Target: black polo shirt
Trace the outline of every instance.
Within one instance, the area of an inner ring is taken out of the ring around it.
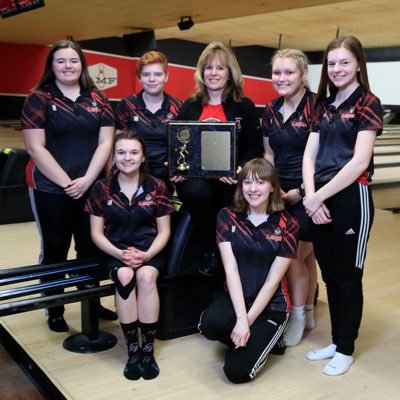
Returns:
[[[103,218],[105,225],[104,235],[110,240],[112,244],[121,249],[125,249],[131,246],[135,247],[142,251],[147,251],[157,234],[156,218],[172,213],[174,208],[164,182],[151,176],[147,177],[139,189],[136,197],[132,202],[121,192],[117,177],[114,176],[111,181],[104,179],[96,182],[92,189],[84,210],[91,214]]]
[[[115,112],[116,126],[117,130],[131,129],[143,136],[146,146],[149,165],[151,174],[158,177],[164,177],[168,176],[168,169],[164,164],[168,159],[168,122],[176,118],[182,103],[181,101],[165,93],[163,102],[160,109],[153,113],[147,109],[143,97],[143,90],[136,95],[130,95],[122,99],[119,103]]]
[[[80,96],[74,101],[64,96],[55,83],[39,89],[28,96],[23,106],[21,116],[22,129],[45,129],[46,148],[72,180],[85,175],[93,155],[97,148],[100,128],[104,126],[114,126],[113,112],[108,100],[100,90],[96,89],[85,91],[81,90]],[[28,185],[43,191],[55,193],[64,193],[63,189],[49,180],[30,162],[27,168],[27,179]]]
[[[319,183],[325,183],[331,180],[341,169],[346,164],[352,159],[357,138],[358,132],[368,130],[376,130],[378,135],[382,134],[383,122],[383,112],[380,101],[377,97],[366,89],[360,84],[351,95],[337,108],[332,105],[334,101],[334,97],[332,96],[322,102],[316,111],[315,119],[312,121],[311,132],[319,132],[319,148],[316,161],[314,180]],[[365,184],[369,183],[373,174],[373,159],[371,158],[369,166],[365,172],[358,178],[358,182]]]
[[[288,258],[296,258],[299,230],[298,223],[288,212],[284,211],[270,215],[267,221],[256,227],[247,219],[247,215],[235,212],[232,208],[226,207],[219,212],[217,220],[217,243],[230,242],[237,262],[245,300],[247,307],[251,306],[265,282],[271,266],[277,256]],[[267,308],[274,311],[289,312],[291,308],[285,276],[267,306]]]
[[[304,95],[294,113],[284,122],[281,110],[284,102],[284,98],[280,97],[267,104],[262,117],[262,129],[264,137],[268,137],[270,146],[274,152],[274,161],[278,176],[282,179],[296,180],[298,182],[302,182],[302,167],[304,151],[309,134],[313,111],[315,95],[307,89]]]

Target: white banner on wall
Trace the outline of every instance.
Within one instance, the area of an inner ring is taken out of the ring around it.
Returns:
[[[374,94],[380,98],[383,105],[400,105],[400,62],[375,62],[367,64],[368,74],[371,89]],[[321,70],[321,65],[315,65],[309,65],[308,81],[312,91],[317,92]]]

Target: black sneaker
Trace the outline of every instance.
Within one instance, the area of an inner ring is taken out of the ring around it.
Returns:
[[[209,276],[213,276],[217,275],[220,265],[219,253],[215,252],[207,252],[204,256],[201,261],[201,264],[199,268],[199,272],[204,275]]]
[[[270,354],[279,355],[283,355],[285,352],[287,348],[282,335],[281,337],[276,343],[270,352]]]
[[[117,314],[113,311],[104,307],[105,306],[100,305],[98,309],[98,318],[105,320],[111,320],[109,321],[117,320],[118,318]]]
[[[69,328],[63,316],[58,316],[54,317],[50,316],[48,318],[48,325],[50,329],[51,330],[55,332],[66,332],[70,329]]]

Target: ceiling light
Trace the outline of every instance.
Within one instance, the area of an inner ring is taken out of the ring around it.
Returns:
[[[177,24],[180,30],[187,30],[194,26],[194,22],[190,16],[184,16],[186,17],[181,17],[181,20]]]

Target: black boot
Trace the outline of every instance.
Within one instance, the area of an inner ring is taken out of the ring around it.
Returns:
[[[106,320],[113,321],[118,319],[116,312],[106,308],[99,303],[99,306],[97,311],[98,313],[98,318],[101,319]]]
[[[201,263],[199,267],[199,272],[204,275],[209,276],[216,276],[219,271],[221,264],[219,252],[216,250],[212,251],[210,251],[205,253],[203,259],[202,257]]]
[[[63,316],[64,314],[64,310],[65,310],[63,305],[60,305],[48,308],[48,320],[47,322],[50,329],[51,330],[55,332],[66,332],[70,329],[69,328]]]
[[[70,329],[69,328],[63,316],[53,316],[49,315],[48,320],[48,325],[50,329],[51,330],[55,332],[66,332]]]

